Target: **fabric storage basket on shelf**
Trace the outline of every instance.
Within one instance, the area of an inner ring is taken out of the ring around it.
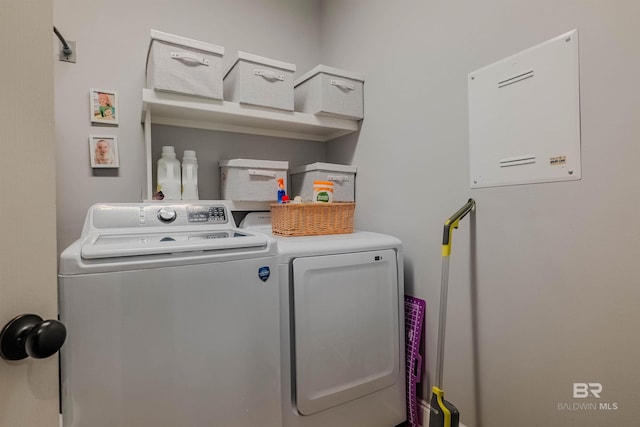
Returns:
[[[294,107],[293,94],[293,75],[296,69],[296,65],[243,52],[238,52],[238,56],[231,67],[224,76],[224,100],[235,102],[292,111]]]
[[[221,188],[221,197],[223,200],[244,201],[272,201],[277,200],[278,183],[278,179],[282,178],[287,189],[288,161],[275,161],[248,159],[233,159],[219,161],[221,176],[220,182]]]
[[[321,115],[333,116],[358,120],[364,118],[363,94],[364,78],[362,74],[346,71],[323,65],[319,65],[298,79],[294,85],[295,111]]]
[[[346,234],[353,232],[353,223],[355,207],[355,202],[335,202],[333,203],[295,203],[271,204],[271,218],[273,234],[283,236],[306,236],[313,235]]]
[[[355,201],[355,177],[357,169],[355,166],[325,163],[318,162],[311,164],[292,168],[290,172],[291,178],[291,196],[300,196],[305,200],[311,200],[313,193],[313,187],[314,181],[328,181],[333,182],[333,200],[336,202],[351,202]]]
[[[146,73],[147,81],[147,87],[157,90],[196,96],[219,100],[223,100],[222,59],[224,52],[224,48],[219,46],[166,33],[151,29],[151,40],[148,52]]]

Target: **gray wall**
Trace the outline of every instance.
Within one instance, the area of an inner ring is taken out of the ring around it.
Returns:
[[[640,229],[631,216],[640,208],[637,163],[640,153],[640,90],[636,80],[640,72],[638,51],[640,3],[633,1],[544,0],[540,1],[438,1],[326,0],[322,2],[321,61],[366,73],[365,118],[358,139],[350,135],[328,145],[328,161],[351,162],[358,166],[357,226],[397,235],[405,243],[407,291],[427,300],[426,338],[428,379],[422,386],[423,397],[429,398],[434,373],[441,266],[440,246],[443,221],[473,196],[478,204],[475,217],[463,220],[453,239],[450,280],[444,384],[447,399],[460,407],[463,423],[469,426],[595,426],[636,425],[640,416],[638,388],[640,351],[638,334],[640,289],[636,264],[640,254]],[[578,27],[581,83],[582,181],[469,190],[467,73],[556,36]],[[601,398],[573,399],[573,382],[602,382]],[[598,410],[559,410],[558,404],[596,403]],[[617,410],[600,410],[600,403],[617,403]]]
[[[240,50],[297,64],[297,77],[318,64],[319,48],[319,4],[317,0],[192,0],[178,1],[156,0],[110,0],[105,2],[64,0],[54,0],[54,23],[65,37],[77,42],[77,64],[55,61],[55,70],[57,179],[58,251],[62,250],[80,235],[87,208],[96,202],[133,202],[142,200],[145,183],[144,138],[141,124],[142,92],[145,82],[145,66],[149,40],[149,32],[152,28],[225,47],[225,65]],[[219,198],[217,160],[231,158],[286,159],[296,164],[325,160],[325,144],[265,138],[209,131],[190,131],[183,133],[165,126],[153,126],[154,148],[164,144],[175,145],[180,158],[184,149],[195,149],[198,157],[202,198]],[[92,126],[89,117],[89,88],[97,88],[117,91],[119,96],[119,127]],[[117,135],[120,151],[120,169],[90,169],[88,139],[90,134]],[[57,52],[58,43],[55,39],[52,49]]]
[[[78,237],[87,207],[97,201],[139,201],[144,184],[143,134],[140,124],[141,92],[150,27],[225,46],[228,53],[240,49],[299,64],[298,75],[320,62],[366,74],[365,115],[361,131],[325,145],[202,131],[182,132],[168,126],[154,126],[154,143],[194,144],[202,168],[214,168],[218,158],[243,157],[275,159],[287,154],[294,163],[325,160],[358,165],[357,227],[395,234],[405,242],[407,292],[427,300],[426,379],[420,394],[428,400],[434,367],[441,265],[440,246],[443,221],[472,196],[479,203],[475,215],[464,220],[454,236],[451,264],[445,379],[446,396],[461,409],[463,423],[470,427],[634,425],[640,417],[637,388],[640,347],[635,329],[640,320],[635,304],[640,295],[633,263],[640,254],[640,230],[630,217],[639,207],[636,159],[640,155],[638,115],[640,60],[637,54],[639,4],[633,0],[452,1],[312,0],[123,1],[91,2],[54,1],[54,22],[66,37],[78,42],[78,64],[55,63],[59,249]],[[579,28],[581,80],[582,181],[472,190],[468,186],[467,73],[574,28]],[[119,128],[90,127],[87,90],[91,87],[114,89],[121,94]],[[122,166],[116,173],[90,170],[87,135],[102,132],[119,136]],[[602,382],[601,399],[572,399],[573,382]],[[618,410],[558,410],[558,404],[616,403]],[[200,189],[204,197],[217,197],[215,185]],[[212,172],[200,182],[217,179]]]

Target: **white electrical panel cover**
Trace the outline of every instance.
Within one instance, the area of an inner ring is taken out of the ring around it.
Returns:
[[[579,87],[578,36],[577,29],[473,72],[468,75],[470,160],[470,188],[475,188],[555,181],[576,180],[581,179]]]

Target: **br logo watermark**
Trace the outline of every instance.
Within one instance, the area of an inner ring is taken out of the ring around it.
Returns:
[[[603,389],[602,383],[573,383],[573,399],[584,398],[588,398],[590,395],[596,398],[600,398],[600,394]]]
[[[577,382],[572,384],[572,396],[575,401],[569,402],[561,402],[557,404],[558,411],[614,411],[618,410],[619,406],[617,402],[603,402],[601,395],[603,392],[603,385],[598,382]]]

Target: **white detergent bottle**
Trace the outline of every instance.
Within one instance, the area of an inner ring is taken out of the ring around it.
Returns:
[[[161,158],[158,160],[157,169],[157,191],[162,192],[164,196],[164,200],[181,200],[181,170],[180,163],[176,157],[175,151],[173,146],[163,146]]]
[[[182,200],[199,200],[198,187],[198,166],[195,151],[185,149],[182,161]]]

